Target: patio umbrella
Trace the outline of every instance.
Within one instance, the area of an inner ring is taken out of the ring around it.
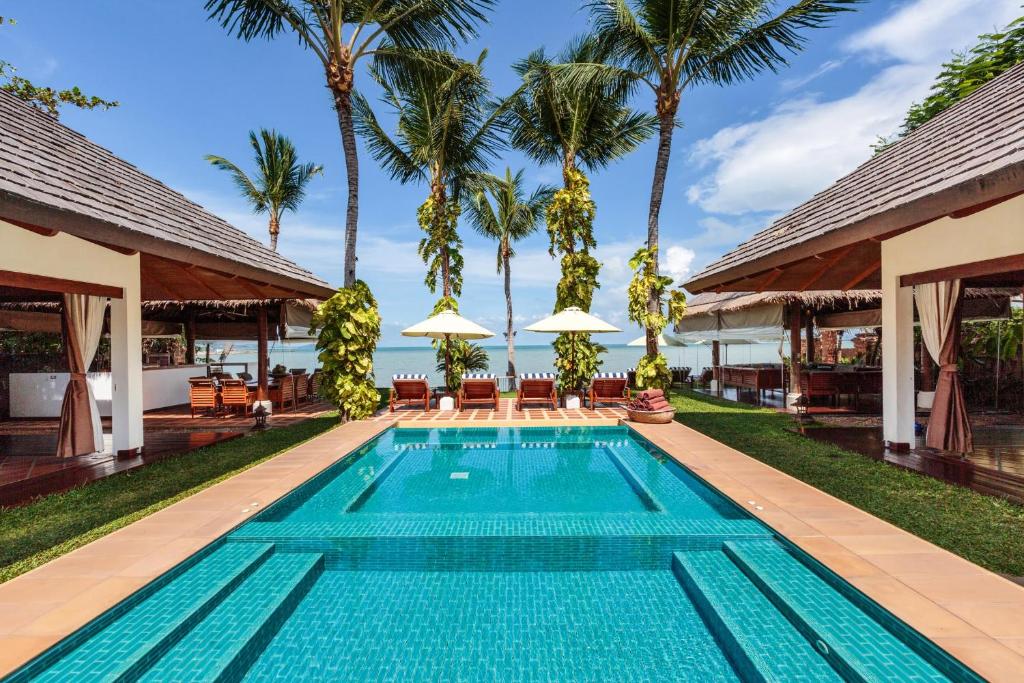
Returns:
[[[659,334],[657,338],[658,347],[684,347],[688,345],[681,341],[665,337],[664,334]],[[633,347],[646,347],[646,336],[642,336],[629,342],[626,346]]]
[[[557,313],[524,328],[528,331],[548,333],[567,333],[573,335],[574,340],[577,333],[603,333],[620,332],[621,330],[595,316],[585,312],[577,307],[569,307]],[[575,367],[575,359],[570,357],[570,367]]]
[[[413,337],[426,337],[436,339],[443,339],[447,342],[453,339],[481,339],[493,337],[494,333],[472,321],[464,318],[450,310],[445,310],[427,319],[405,329],[400,333],[404,336]],[[449,346],[446,342],[445,351],[445,384],[446,388],[450,386],[450,351]]]

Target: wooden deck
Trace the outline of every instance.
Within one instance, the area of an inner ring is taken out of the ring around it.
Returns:
[[[0,421],[0,506],[22,505],[39,496],[62,491],[176,455],[244,436],[254,425],[253,417],[237,415],[199,416],[192,418],[186,405],[149,412],[144,415],[144,452],[138,456],[123,458],[114,457],[110,448],[109,419],[104,420],[106,452],[71,458],[58,458],[51,455],[56,451],[57,433],[57,419],[24,419]],[[295,410],[275,414],[267,420],[271,428],[284,427],[322,415],[333,409],[323,402],[301,405]]]
[[[924,448],[922,438],[918,437],[915,449],[908,453],[894,453],[885,449],[881,427],[816,427],[803,430],[805,436],[820,441],[830,443],[875,459],[983,493],[1003,498],[1024,505],[1024,427],[975,426],[975,451],[962,457]]]
[[[460,411],[443,411],[433,408],[428,412],[413,408],[399,408],[393,413],[385,409],[373,417],[375,422],[394,422],[404,427],[483,426],[515,425],[520,426],[543,426],[547,424],[617,424],[618,420],[626,416],[622,407],[600,405],[595,409],[586,408],[574,409],[559,408],[554,410],[541,407],[537,404],[529,404],[522,410],[515,410],[515,398],[501,398],[497,409],[477,408]]]

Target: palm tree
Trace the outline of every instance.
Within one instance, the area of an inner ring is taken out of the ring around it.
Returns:
[[[376,60],[370,72],[384,91],[384,101],[396,115],[395,136],[387,133],[364,98],[358,95],[353,99],[357,131],[366,138],[371,155],[400,182],[423,182],[429,186],[429,195],[417,212],[418,221],[425,234],[417,249],[427,268],[425,283],[433,294],[440,284],[441,296],[432,311],[458,310],[457,299],[462,290],[462,242],[456,231],[462,192],[482,182],[486,168],[501,146],[499,131],[502,109],[489,103],[490,84],[483,74],[484,51],[475,62],[464,61],[449,53],[432,53],[411,68],[396,70]],[[465,340],[438,340],[437,355],[446,359],[445,366],[452,369],[452,357],[459,359],[468,352]],[[462,377],[450,372],[445,376],[449,390],[457,389]]]
[[[305,187],[312,177],[322,173],[323,167],[312,163],[299,164],[294,146],[288,138],[272,130],[261,129],[259,136],[253,131],[249,132],[250,143],[253,149],[257,172],[256,178],[252,179],[236,164],[220,156],[206,155],[205,159],[219,169],[231,172],[233,180],[243,195],[250,203],[255,213],[269,213],[270,248],[276,252],[280,226],[281,214],[287,210],[296,211],[305,194]]]
[[[658,247],[658,224],[671,148],[682,92],[691,86],[710,83],[723,86],[751,78],[766,70],[776,71],[786,65],[786,53],[797,53],[806,42],[799,30],[825,26],[835,13],[847,10],[861,0],[800,0],[776,13],[774,0],[593,0],[589,5],[596,34],[613,52],[619,69],[600,63],[573,67],[571,77],[586,81],[602,75],[612,82],[627,80],[641,83],[652,90],[659,135],[648,215],[648,249]],[[656,333],[647,328],[647,354],[658,354]],[[648,308],[652,313],[660,305],[653,291],[648,297]]]
[[[601,264],[589,253],[596,246],[592,228],[596,208],[589,191],[589,181],[580,166],[592,171],[603,167],[632,151],[653,133],[656,122],[654,117],[631,110],[626,105],[634,84],[630,79],[566,78],[565,64],[605,64],[609,50],[599,41],[586,38],[574,40],[554,61],[539,49],[513,67],[523,77],[523,87],[508,100],[508,117],[512,144],[539,163],[560,162],[564,186],[554,194],[546,215],[552,257],[559,256],[562,276],[556,287],[555,313],[573,305],[589,312],[594,292],[599,286],[597,276]],[[599,365],[597,348],[587,335],[563,335],[554,342],[561,383],[564,389],[576,389]]]
[[[418,250],[428,268],[426,283],[432,293],[440,284],[442,308],[454,308],[454,298],[461,295],[462,277],[461,241],[456,231],[460,197],[465,190],[483,180],[485,169],[501,147],[499,132],[501,109],[489,103],[490,82],[483,75],[482,66],[486,53],[482,53],[476,62],[463,61],[450,54],[437,53],[429,63],[400,74],[386,73],[374,65],[371,72],[384,91],[384,100],[396,116],[394,137],[386,132],[365,99],[357,95],[354,101],[356,128],[365,137],[370,152],[395,179],[403,183],[422,182],[429,186],[429,196],[418,212],[419,222],[425,233]]]
[[[484,11],[493,6],[494,0],[207,0],[205,7],[210,16],[246,42],[256,38],[274,38],[286,30],[294,32],[302,45],[315,55],[324,71],[337,116],[346,163],[348,191],[345,242],[344,287],[352,287],[356,280],[356,243],[358,220],[358,158],[352,114],[352,102],[356,65],[366,57],[391,58],[396,69],[402,61],[415,60],[418,49],[443,49],[476,35],[476,27],[484,18]]]
[[[470,223],[475,230],[485,236],[497,241],[497,272],[504,275],[504,290],[506,302],[507,375],[515,377],[514,323],[511,290],[510,259],[516,255],[512,244],[525,238],[537,230],[555,189],[545,185],[537,187],[527,198],[524,188],[524,170],[519,170],[514,176],[510,168],[506,168],[505,179],[494,178],[487,189],[478,190],[464,202]],[[493,199],[493,206],[488,197],[488,193]]]

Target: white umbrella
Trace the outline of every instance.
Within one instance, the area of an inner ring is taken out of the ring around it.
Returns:
[[[568,333],[574,335],[578,333],[605,333],[620,332],[621,330],[595,316],[585,312],[577,307],[569,307],[557,313],[524,328],[528,331],[550,333]],[[570,358],[570,366],[574,368],[574,358]]]
[[[493,337],[494,333],[472,321],[464,318],[450,310],[445,310],[427,319],[405,329],[400,333],[404,336],[415,337],[424,337],[449,340],[453,338],[460,339],[481,339]],[[446,342],[445,373],[446,387],[450,386],[449,378],[450,366],[450,355],[449,346]]]
[[[658,347],[685,347],[687,344],[674,339],[665,337],[662,333],[657,336]],[[634,347],[646,347],[646,335],[645,335],[633,340],[628,343],[627,346]]]

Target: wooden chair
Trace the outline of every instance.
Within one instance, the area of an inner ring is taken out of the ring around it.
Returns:
[[[398,405],[413,405],[422,404],[424,413],[429,412],[430,402],[430,387],[425,374],[401,374],[393,376],[389,400],[389,410],[393,413]]]
[[[221,405],[226,409],[236,409],[241,408],[243,415],[248,415],[255,399],[255,392],[249,390],[244,379],[226,379],[221,381]]]
[[[209,411],[215,414],[218,407],[218,395],[216,386],[213,380],[208,378],[194,378],[189,380],[189,396],[191,412],[191,417],[195,418],[197,409],[201,411]]]
[[[271,387],[269,391],[271,403],[280,405],[282,413],[286,410],[285,405],[290,402],[293,409],[296,407],[295,396],[295,383],[292,375],[285,375],[277,378],[277,387]]]
[[[293,380],[295,384],[295,398],[296,402],[305,402],[308,398],[308,391],[307,387],[308,383],[308,375],[304,373],[297,375],[293,374]]]
[[[555,375],[551,373],[522,373],[520,377],[519,388],[517,393],[516,410],[522,410],[523,404],[529,402],[533,403],[540,402],[550,403],[552,411],[558,407],[558,398],[555,386]]]
[[[321,372],[316,369],[309,377],[307,384],[307,399],[314,402],[319,400],[319,388]]]
[[[499,404],[499,390],[494,374],[484,373],[468,373],[463,375],[460,388],[456,397],[456,409],[460,411],[467,405],[482,405],[492,404],[496,410]]]
[[[838,404],[839,390],[839,382],[836,371],[802,371],[800,375],[800,392],[811,400],[818,397],[827,397],[830,405]]]
[[[610,403],[623,404],[628,402],[632,396],[628,385],[628,375],[624,372],[604,372],[595,374],[587,391],[591,409],[595,409],[598,403]]]

